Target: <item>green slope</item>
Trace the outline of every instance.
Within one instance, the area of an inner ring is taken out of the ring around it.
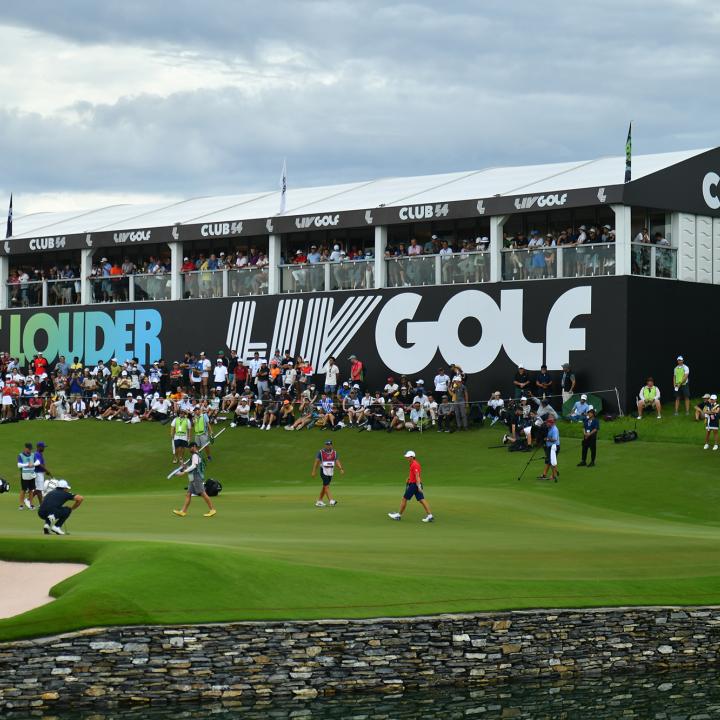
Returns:
[[[533,480],[543,463],[535,459],[520,483],[516,479],[530,456],[491,448],[501,431],[494,429],[454,435],[338,432],[332,435],[348,473],[332,484],[340,502],[336,508],[314,508],[319,483],[308,476],[314,455],[327,435],[320,431],[296,433],[228,430],[216,444],[216,458],[208,468],[225,486],[215,519],[202,518],[203,502],[194,499],[188,518],[180,519],[169,512],[182,501],[183,480],[164,480],[171,466],[167,428],[104,423],[27,423],[1,427],[0,473],[13,481],[13,494],[0,496],[0,555],[3,559],[84,561],[91,567],[53,589],[57,602],[0,623],[0,640],[107,624],[378,616],[513,608],[676,603],[717,603],[720,599],[719,452],[702,451],[702,427],[686,419],[669,417],[658,424],[653,418],[639,423],[642,441],[617,446],[608,439],[629,421],[606,424],[596,468],[575,468],[579,453],[578,428],[562,426],[561,481],[556,485]],[[42,537],[37,517],[17,510],[14,457],[26,439],[48,442],[47,460],[56,475],[67,477],[88,500],[69,522],[71,537]],[[396,508],[407,472],[403,451],[413,446],[423,464],[425,488],[437,520],[432,526],[420,523],[420,506],[411,506],[400,524],[385,515]]]

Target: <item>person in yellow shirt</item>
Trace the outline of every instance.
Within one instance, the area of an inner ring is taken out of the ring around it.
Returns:
[[[690,415],[690,400],[689,377],[689,368],[684,362],[684,357],[681,355],[676,358],[676,365],[673,371],[673,383],[675,398],[675,413],[676,417],[679,413],[680,398],[684,397],[686,415]]]

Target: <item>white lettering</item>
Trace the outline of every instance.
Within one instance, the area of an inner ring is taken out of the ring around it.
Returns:
[[[708,172],[703,179],[702,186],[703,199],[710,209],[716,210],[720,209],[720,193],[718,189],[720,185],[720,175],[714,172]]]
[[[538,207],[543,207],[561,206],[566,203],[568,195],[566,193],[562,194],[555,194],[536,196],[529,196],[521,198],[515,198],[514,203],[516,209],[520,210],[532,208],[536,203]]]
[[[115,243],[136,242],[145,242],[150,240],[151,236],[151,230],[147,230],[145,231],[134,231],[118,232],[113,234],[113,240]]]
[[[570,350],[585,350],[585,329],[570,327],[577,316],[591,313],[591,287],[585,286],[571,289],[559,297],[549,312],[546,325],[546,343],[528,341],[523,332],[523,290],[501,290],[500,306],[487,294],[478,290],[462,291],[451,298],[442,309],[437,320],[413,321],[423,296],[415,293],[403,293],[390,299],[380,311],[376,324],[376,343],[379,355],[385,365],[394,372],[408,374],[420,372],[430,365],[439,350],[445,362],[458,362],[467,373],[481,372],[494,363],[502,348],[513,363],[523,362],[532,369],[539,369],[543,361],[544,349],[547,354],[546,361],[551,368],[558,368],[569,359]],[[466,345],[459,335],[460,325],[468,318],[476,320],[482,329],[479,339],[474,345]],[[406,324],[405,344],[399,344],[396,330],[405,320]]]
[[[296,217],[295,222],[297,229],[306,229],[313,226],[318,227],[336,226],[339,222],[341,215],[338,214],[334,215]]]
[[[58,249],[64,248],[66,244],[66,240],[65,236],[57,237],[34,238],[29,241],[29,250],[36,251]]]

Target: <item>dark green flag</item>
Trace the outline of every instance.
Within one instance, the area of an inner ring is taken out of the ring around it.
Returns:
[[[632,148],[632,122],[630,122],[626,143],[626,156],[625,175],[624,182],[627,183],[631,181]]]

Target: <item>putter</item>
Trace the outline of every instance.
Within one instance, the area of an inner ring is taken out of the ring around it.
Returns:
[[[528,461],[520,474],[516,480],[520,481],[530,465],[541,446],[538,445],[533,452],[530,457]]]
[[[189,460],[184,462],[177,468],[176,468],[167,475],[167,479],[170,479],[182,471],[188,466],[190,461]],[[222,434],[228,427],[223,427],[212,439],[198,448],[198,452],[201,452],[203,450]]]

